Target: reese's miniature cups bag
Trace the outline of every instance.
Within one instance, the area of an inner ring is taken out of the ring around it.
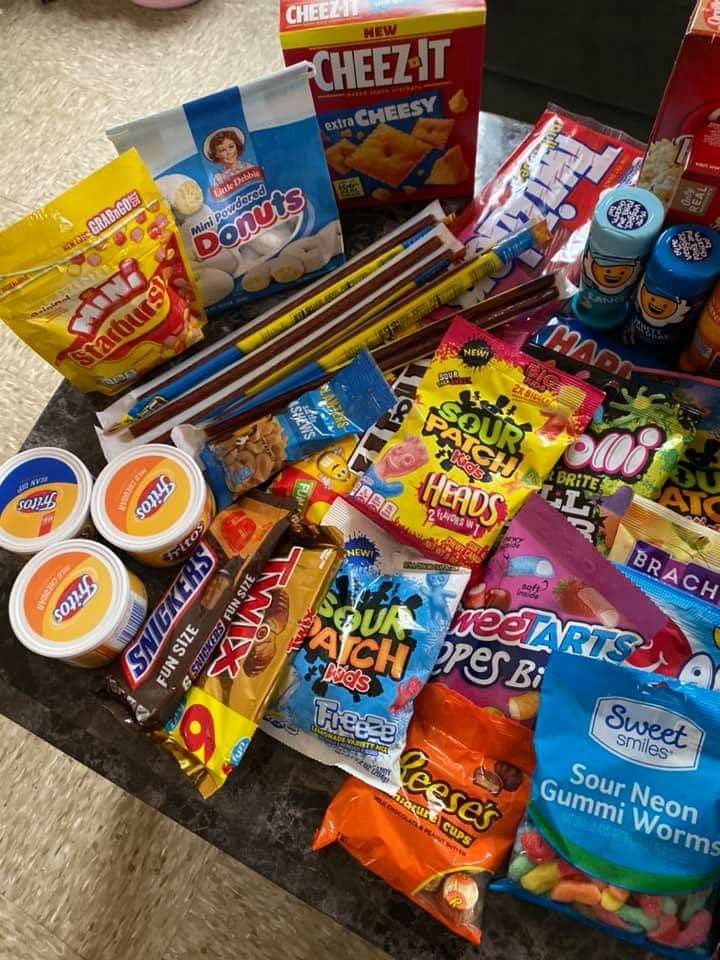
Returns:
[[[125,389],[146,372],[201,340],[205,317],[197,289],[172,215],[136,151],[131,149],[37,211],[0,232],[0,317],[17,335],[81,391],[113,394]]]
[[[301,649],[296,653],[280,683],[262,728],[276,739],[321,762],[335,765],[391,793],[400,785],[400,761],[415,698],[425,685],[469,576],[469,570],[425,560],[397,543],[352,506],[339,498],[325,516],[324,523],[341,531],[345,553],[344,562],[317,611]]]
[[[603,393],[514,349],[461,319],[452,322],[418,388],[416,399],[399,430],[389,439],[370,470],[358,481],[352,493],[354,503],[411,545],[445,561],[475,565],[483,562],[506,521],[514,515],[532,491],[539,489],[561,453],[581,435]]]
[[[168,722],[155,736],[175,757],[184,773],[189,776],[204,797],[209,797],[224,784],[227,777],[240,762],[262,718],[275,685],[289,657],[300,648],[313,620],[315,613],[342,561],[341,541],[337,533],[328,528],[303,528],[303,532],[286,536],[252,587],[245,601],[233,615],[228,629],[206,671],[189,690]]]
[[[588,672],[581,658],[554,653],[546,669],[535,736],[536,764],[527,816],[518,833],[506,878],[492,886],[601,928],[644,949],[679,958],[707,957],[713,951],[713,908],[720,879],[720,815],[716,786],[720,778],[720,697],[716,692],[601,661]]]
[[[480,943],[482,910],[487,884],[504,863],[528,799],[533,760],[530,731],[509,720],[488,715],[454,692],[431,684],[421,694],[400,763],[401,784],[393,797],[350,777],[332,801],[312,844],[315,850],[337,841],[357,860],[457,934],[475,943]]]

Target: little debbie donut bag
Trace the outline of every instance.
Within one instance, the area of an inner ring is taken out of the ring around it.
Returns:
[[[536,765],[527,815],[517,835],[506,878],[493,886],[599,927],[638,946],[675,958],[708,957],[717,938],[713,922],[713,909],[720,880],[720,806],[716,787],[720,776],[720,697],[717,692],[598,660],[589,672],[580,657],[554,652],[546,669],[535,736]]]

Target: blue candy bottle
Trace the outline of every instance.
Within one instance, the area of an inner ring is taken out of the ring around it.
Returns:
[[[606,191],[595,208],[583,260],[579,291],[573,302],[573,310],[578,319],[593,329],[606,330],[620,325],[625,318],[628,303],[640,278],[644,261],[652,248],[662,228],[664,209],[660,200],[651,192],[642,188],[625,186]]]
[[[699,312],[720,272],[720,234],[703,225],[677,225],[666,229],[657,241],[636,294],[625,332],[627,341],[663,351],[687,340],[693,329]]]

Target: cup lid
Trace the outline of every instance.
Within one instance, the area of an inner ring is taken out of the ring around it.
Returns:
[[[75,538],[46,548],[29,560],[16,579],[10,594],[9,611],[11,626],[19,641],[33,652],[49,657],[71,657],[90,652],[108,640],[114,638],[121,628],[129,600],[130,590],[129,577],[123,564],[110,549],[99,543]]]
[[[25,555],[38,552],[48,546],[77,535],[88,518],[93,478],[87,468],[78,457],[59,448],[38,447],[16,454],[0,467],[0,547]]]
[[[91,510],[96,529],[111,544],[132,553],[153,552],[171,547],[181,540],[195,523],[205,504],[207,489],[201,469],[188,454],[170,445],[148,444],[132,448],[110,462],[98,476],[93,492]]]
[[[691,297],[698,296],[708,289],[720,273],[720,234],[704,225],[686,224],[669,227],[662,233],[656,244],[646,269],[646,282],[674,294],[675,284],[680,295]]]

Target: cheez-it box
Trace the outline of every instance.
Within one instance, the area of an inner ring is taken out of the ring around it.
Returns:
[[[327,162],[338,203],[344,208],[473,195],[478,115],[481,91],[486,0],[327,0],[323,2],[280,1],[280,39],[287,66],[308,59],[314,66],[315,76],[311,83]]]

